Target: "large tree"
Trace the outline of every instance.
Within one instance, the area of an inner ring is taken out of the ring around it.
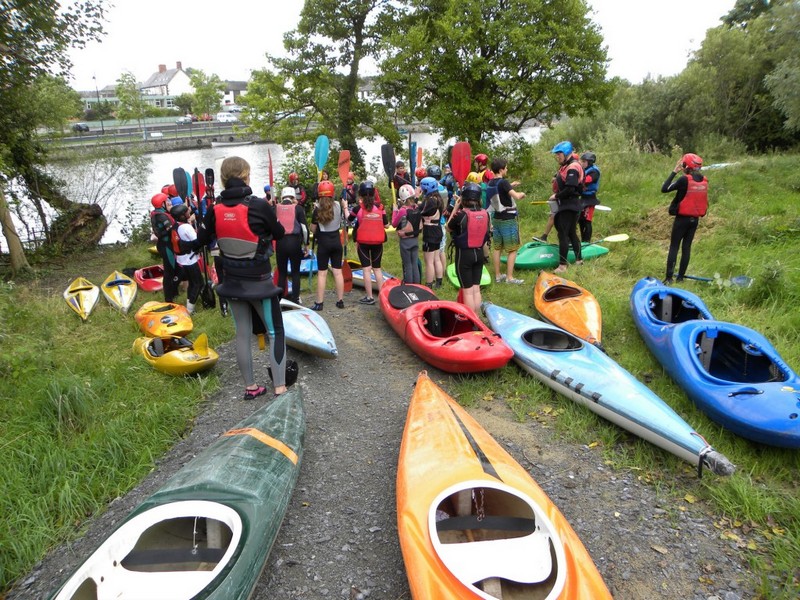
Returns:
[[[379,22],[390,6],[390,0],[306,0],[297,28],[284,36],[284,45],[288,53],[286,58],[267,56],[269,67],[254,73],[243,101],[252,128],[280,143],[285,143],[302,139],[311,140],[323,133],[335,138],[341,148],[350,150],[354,165],[363,165],[363,158],[356,144],[357,135],[381,135],[398,139],[397,131],[388,118],[385,106],[371,103],[358,97],[360,80],[359,73],[366,58],[376,56],[377,45],[385,28]]]
[[[83,47],[87,41],[98,38],[102,34],[103,0],[83,0],[72,2],[60,2],[56,0],[3,0],[0,15],[0,222],[9,247],[12,275],[30,269],[12,219],[7,200],[8,182],[17,181],[24,187],[27,196],[46,200],[55,206],[64,206],[65,199],[42,172],[41,168],[45,161],[45,147],[38,141],[36,130],[41,124],[41,113],[32,99],[35,95],[32,84],[45,74],[67,76],[70,68],[68,50],[72,47]]]
[[[142,127],[142,120],[146,118],[149,112],[150,107],[142,93],[136,78],[131,72],[126,72],[121,74],[117,80],[117,84],[115,89],[118,102],[116,113],[118,119],[124,123],[133,120],[137,121],[140,128]]]
[[[497,131],[516,131],[534,121],[549,122],[557,118],[591,110],[601,105],[611,93],[611,86],[605,82],[606,54],[598,27],[589,19],[586,2],[576,0],[406,0],[404,11],[384,43],[380,90],[386,98],[397,98],[400,110],[410,118],[425,120],[442,130],[445,138],[455,136],[478,142]]]
[[[190,76],[191,83],[195,91],[192,104],[195,114],[210,114],[212,115],[218,111],[220,107],[222,96],[225,90],[225,85],[218,75],[214,74],[208,76],[202,71],[193,69]]]
[[[797,52],[800,48],[800,2],[793,0],[776,7],[769,16],[770,28],[774,35],[773,44],[776,50],[776,68],[766,77],[766,84],[773,97],[773,105],[785,115],[784,125],[787,130],[796,132],[800,131],[800,57]]]

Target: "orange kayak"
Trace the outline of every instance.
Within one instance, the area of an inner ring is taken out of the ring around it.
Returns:
[[[193,322],[185,306],[173,303],[150,301],[143,304],[134,317],[140,329],[146,336],[164,338],[185,336],[193,330]]]
[[[462,408],[422,371],[418,378],[410,404],[400,450],[397,481],[398,532],[412,596],[418,600],[453,600],[505,598],[526,599],[609,599],[611,595],[584,546],[558,509],[524,469]]]
[[[601,309],[595,297],[588,291],[577,284],[552,273],[541,271],[534,286],[534,305],[542,319],[551,323],[584,340],[601,348],[602,320]]]

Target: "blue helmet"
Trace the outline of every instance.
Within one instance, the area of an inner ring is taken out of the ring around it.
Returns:
[[[176,206],[180,204],[183,204],[183,199],[179,197],[174,197],[170,198],[170,206]]]
[[[432,177],[425,177],[421,179],[419,184],[421,189],[422,189],[423,195],[426,195],[434,193],[438,193],[439,185],[438,181]]]
[[[573,152],[573,147],[570,141],[562,141],[555,145],[551,151],[551,153],[562,153],[566,156],[570,156]]]
[[[264,192],[266,193],[270,193],[271,191],[271,185],[267,184],[264,187]]]

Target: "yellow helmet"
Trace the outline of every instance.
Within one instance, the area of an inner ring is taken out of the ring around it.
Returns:
[[[473,171],[468,174],[466,178],[466,182],[480,184],[482,180],[481,175],[480,175],[476,172]]]

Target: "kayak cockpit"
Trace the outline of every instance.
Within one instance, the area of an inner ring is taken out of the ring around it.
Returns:
[[[677,294],[666,292],[651,295],[647,305],[651,316],[654,320],[671,324],[677,324],[694,320],[701,320],[711,318],[708,314],[699,308],[693,303]]]
[[[195,597],[208,587],[234,555],[242,536],[242,523],[236,511],[224,505],[203,501],[187,501],[161,505],[137,515],[125,523],[104,542],[62,587],[53,600],[103,600],[131,598],[168,599],[183,600]]]
[[[582,295],[582,291],[572,286],[558,284],[550,287],[543,293],[542,297],[545,302],[555,302],[581,296]]]
[[[729,332],[709,327],[697,333],[694,343],[695,353],[704,370],[711,376],[724,381],[755,384],[760,383],[780,382],[788,380],[789,376],[772,358],[769,353],[757,345]]]
[[[583,342],[578,338],[564,331],[548,328],[542,328],[538,329],[531,329],[522,334],[522,338],[525,343],[539,350],[554,352],[571,351],[580,350],[583,346]]]
[[[431,507],[429,522],[432,542],[439,557],[451,573],[473,592],[484,598],[540,599],[557,597],[564,583],[565,575],[563,548],[548,519],[532,500],[518,491],[499,482],[471,481],[458,484],[439,495]]]
[[[424,327],[432,336],[440,338],[450,338],[454,336],[463,335],[478,330],[471,318],[462,313],[445,306],[438,306],[424,311],[422,315],[423,323]]]

